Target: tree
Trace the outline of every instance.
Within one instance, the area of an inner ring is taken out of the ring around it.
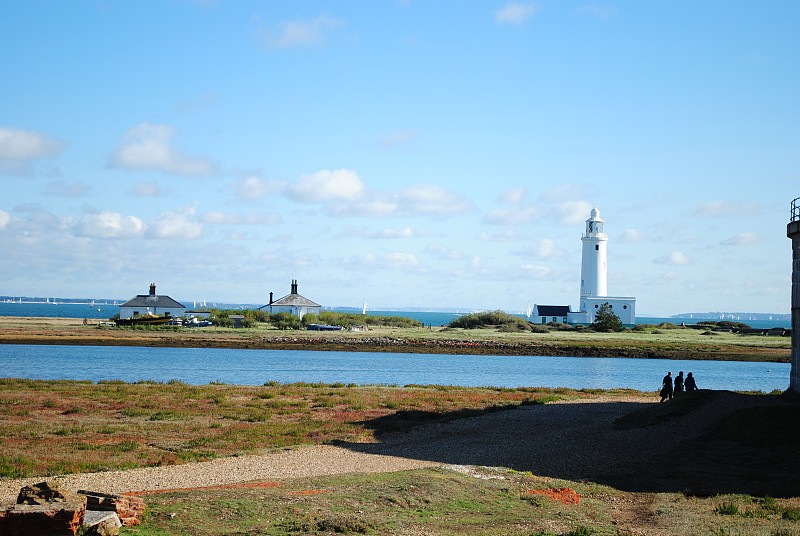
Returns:
[[[619,317],[614,313],[610,304],[607,302],[601,305],[595,316],[595,319],[591,326],[592,329],[596,331],[610,331],[619,332],[625,329]]]

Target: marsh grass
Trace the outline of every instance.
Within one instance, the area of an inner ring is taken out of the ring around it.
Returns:
[[[281,384],[274,381],[264,386],[240,386],[219,384],[191,386],[181,382],[142,382],[131,384],[118,381],[84,382],[0,379],[0,408],[14,408],[14,412],[0,412],[0,477],[48,476],[56,473],[159,465],[202,460],[301,444],[372,440],[380,433],[515,407],[520,405],[591,396],[585,392],[561,389],[530,389],[464,388],[445,386],[413,386],[401,387],[311,383]],[[42,400],[53,401],[44,406]]]

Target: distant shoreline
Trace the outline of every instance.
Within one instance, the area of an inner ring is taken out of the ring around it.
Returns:
[[[386,328],[360,332],[326,332],[218,329],[141,330],[135,329],[99,328],[95,322],[84,325],[81,319],[59,318],[1,317],[0,322],[0,344],[62,345],[83,346],[123,346],[329,351],[490,355],[533,355],[552,356],[737,361],[790,362],[791,352],[789,348],[721,344],[717,339],[697,337],[698,343],[652,341],[647,335],[634,334],[622,339],[598,332],[577,340],[564,340],[537,334],[506,334],[488,330],[453,330],[432,329],[398,330]]]

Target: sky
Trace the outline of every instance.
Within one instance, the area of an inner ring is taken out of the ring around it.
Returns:
[[[791,200],[800,196],[800,1],[576,0],[435,2],[410,0],[264,2],[243,0],[44,1],[0,0],[0,295],[130,299],[156,281],[158,292],[179,300],[258,304],[287,294],[294,279],[302,295],[326,307],[422,307],[524,311],[528,304],[579,304],[581,237],[593,206],[600,210],[608,237],[609,295],[637,297],[637,314],[660,316],[699,311],[790,312],[791,244],[786,235]]]

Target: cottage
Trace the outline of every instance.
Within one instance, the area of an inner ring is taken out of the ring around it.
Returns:
[[[179,317],[184,315],[186,310],[185,306],[168,296],[156,294],[156,284],[151,282],[149,294],[143,295],[138,295],[120,306],[120,319],[129,319],[144,315]]]
[[[322,306],[298,294],[298,285],[297,280],[292,280],[290,294],[279,299],[273,301],[273,293],[270,292],[270,300],[268,304],[259,308],[258,310],[267,311],[271,314],[283,313],[284,312],[289,313],[302,319],[304,315],[310,313],[318,315],[321,312]]]
[[[531,322],[545,324],[549,322],[567,323],[572,308],[568,305],[535,305],[534,308],[533,314],[530,320]]]

